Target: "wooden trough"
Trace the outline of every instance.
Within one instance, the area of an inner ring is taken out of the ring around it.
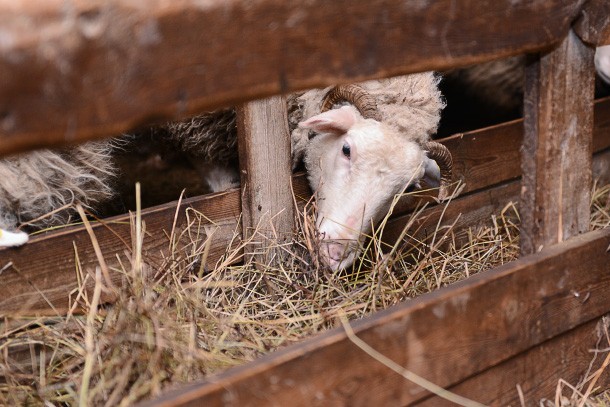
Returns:
[[[0,149],[0,155],[116,134],[154,120],[183,117],[204,110],[238,103],[242,189],[170,203],[143,211],[149,234],[145,249],[151,259],[164,253],[171,224],[184,222],[186,207],[204,212],[216,230],[209,260],[211,265],[224,251],[243,212],[243,234],[268,214],[292,207],[291,183],[298,198],[310,195],[302,174],[290,177],[290,151],[280,93],[333,84],[429,70],[439,70],[525,53],[531,55],[526,72],[524,119],[442,139],[454,155],[456,174],[467,186],[443,217],[449,223],[459,218],[459,227],[473,226],[512,200],[520,199],[522,259],[353,323],[354,333],[385,356],[436,384],[489,405],[518,405],[514,383],[523,383],[523,396],[530,401],[552,396],[558,377],[576,382],[590,358],[586,351],[596,345],[599,320],[610,311],[609,230],[588,232],[592,167],[607,181],[610,164],[610,98],[593,102],[593,46],[610,44],[610,4],[606,0],[474,1],[405,2],[396,0],[287,2],[278,0],[244,1],[156,1],[139,6],[125,0],[74,2],[51,0],[41,3],[0,1]],[[443,405],[447,403],[394,373],[359,349],[339,328],[204,381],[172,391],[146,405],[163,406],[194,405]],[[85,269],[98,262],[88,232],[80,226],[38,236],[23,248],[0,251],[2,265],[10,263],[0,274],[0,314],[64,314],[70,306],[67,294],[76,287],[74,246]],[[94,224],[93,229],[108,262],[131,250],[128,214]],[[398,208],[385,237],[395,239],[405,225],[409,205]],[[437,226],[439,208],[426,209],[424,224]],[[278,221],[280,230],[291,230],[293,216],[288,209]],[[610,381],[606,374],[597,383],[605,387]]]

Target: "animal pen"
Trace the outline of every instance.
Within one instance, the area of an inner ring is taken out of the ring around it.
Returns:
[[[185,223],[187,207],[203,212],[214,229],[206,264],[214,265],[231,243],[240,213],[244,236],[272,213],[279,232],[294,229],[293,195],[306,199],[310,194],[303,174],[290,175],[290,148],[282,93],[430,70],[442,70],[519,54],[531,56],[526,69],[524,118],[438,140],[454,154],[454,181],[463,181],[463,189],[449,206],[432,205],[422,213],[419,227],[435,229],[442,211],[442,223],[461,229],[480,223],[512,201],[520,201],[522,258],[351,323],[353,334],[404,369],[450,391],[485,404],[520,405],[515,383],[521,383],[523,398],[535,401],[553,394],[559,377],[574,382],[583,374],[597,340],[601,318],[610,312],[610,229],[588,232],[593,168],[606,181],[610,180],[610,98],[593,101],[593,47],[610,44],[610,4],[607,0],[405,1],[392,0],[310,1],[255,0],[147,2],[146,7],[127,0],[72,2],[50,0],[43,2],[0,2],[0,155],[119,134],[157,119],[172,119],[237,104],[242,189],[171,202],[141,211],[147,233],[142,251],[161,257],[173,226]],[[447,405],[451,403],[396,374],[355,346],[351,332],[339,327],[240,366],[174,390],[144,404],[152,406],[213,405]],[[94,270],[101,254],[109,265],[131,247],[130,215],[120,215],[94,224],[52,231],[32,238],[24,247],[0,250],[0,299],[0,315],[63,315],[72,307],[69,294],[77,287],[75,247],[83,270]],[[383,235],[389,241],[399,238],[415,205],[398,203]],[[122,276],[105,268],[114,284],[120,284]],[[604,389],[610,382],[607,372],[596,383]],[[102,292],[102,301],[112,302],[112,296]]]

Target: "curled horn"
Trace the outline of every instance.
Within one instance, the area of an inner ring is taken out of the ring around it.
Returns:
[[[447,199],[449,195],[449,189],[452,179],[452,172],[453,160],[450,152],[445,146],[437,142],[429,141],[424,143],[423,147],[428,153],[428,158],[435,160],[440,170],[440,184],[438,198],[440,201]]]
[[[348,84],[346,85],[338,85],[329,90],[323,100],[321,110],[323,112],[330,110],[336,104],[342,102],[348,102],[355,106],[364,118],[370,118],[381,122],[381,115],[377,107],[375,99],[361,86],[353,84]]]

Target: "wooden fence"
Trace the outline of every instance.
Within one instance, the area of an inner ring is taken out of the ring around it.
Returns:
[[[0,155],[116,134],[155,120],[183,117],[204,110],[238,104],[243,195],[238,190],[181,201],[177,223],[184,222],[184,208],[193,207],[205,213],[217,227],[210,262],[218,258],[233,235],[238,214],[245,213],[244,231],[277,208],[291,208],[290,183],[298,196],[309,196],[303,175],[289,176],[290,149],[285,132],[281,93],[334,84],[465,65],[523,53],[530,55],[526,72],[524,119],[443,139],[454,155],[457,177],[467,182],[465,191],[444,216],[449,223],[460,215],[461,226],[470,226],[520,196],[523,259],[354,323],[354,333],[394,361],[438,384],[485,403],[501,405],[517,404],[514,382],[526,383],[523,392],[529,401],[551,394],[556,381],[537,379],[549,355],[562,354],[562,360],[552,366],[566,380],[580,376],[586,349],[594,345],[596,322],[610,310],[610,283],[607,271],[610,231],[587,232],[593,162],[607,180],[610,163],[610,99],[593,102],[593,46],[610,44],[610,3],[605,0],[418,1],[378,0],[299,1],[263,0],[182,0],[139,3],[126,0],[0,2]],[[339,328],[244,366],[168,394],[147,405],[254,404],[351,405],[441,405],[445,402],[394,375],[360,351]],[[0,251],[1,258],[14,265],[1,273],[0,313],[63,313],[68,306],[66,293],[76,286],[72,255],[75,245],[85,268],[97,260],[85,229],[76,227],[38,237],[22,248]],[[126,214],[93,226],[104,253],[111,259],[131,249]],[[168,241],[160,231],[171,229],[178,203],[170,203],[144,211],[149,233],[146,252],[162,254]],[[395,239],[404,225],[409,207],[402,205],[385,238]],[[420,227],[424,228],[438,221],[438,208],[431,207]],[[289,228],[292,214],[279,221]]]

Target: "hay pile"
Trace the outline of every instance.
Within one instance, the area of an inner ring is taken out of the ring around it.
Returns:
[[[174,235],[173,250],[160,267],[150,268],[137,249],[130,264],[123,264],[119,271],[124,275],[123,284],[117,288],[117,302],[113,305],[99,305],[100,292],[107,289],[100,268],[94,276],[80,271],[81,281],[96,279],[96,288],[91,296],[81,290],[73,312],[65,317],[4,319],[0,332],[0,404],[9,405],[125,405],[157,395],[167,386],[196,379],[255,359],[264,354],[340,324],[340,314],[355,319],[515,259],[518,255],[518,215],[512,203],[491,219],[488,226],[462,231],[444,230],[424,244],[414,242],[409,236],[392,248],[384,247],[379,238],[383,231],[382,226],[369,242],[365,255],[352,272],[332,272],[316,266],[312,223],[307,211],[299,217],[301,233],[288,243],[267,242],[269,264],[253,266],[252,260],[240,265],[231,265],[239,254],[236,250],[227,253],[212,271],[203,267],[209,246],[201,243],[203,214],[189,210],[190,227]],[[595,190],[592,206],[592,228],[610,226],[610,185]],[[134,227],[134,246],[139,247],[144,234],[140,227]],[[595,406],[610,405],[608,396],[603,394]]]

